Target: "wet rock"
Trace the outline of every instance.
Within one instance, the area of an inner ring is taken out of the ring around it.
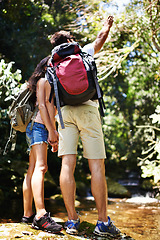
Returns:
[[[59,206],[64,205],[64,203],[63,198],[61,194],[56,194],[50,197],[50,201],[54,201],[54,202],[59,204],[57,205],[61,205]]]
[[[93,240],[104,240],[102,239],[109,240],[115,239],[120,240],[124,239],[127,240],[135,240],[129,236],[125,234],[121,234],[120,236],[115,238],[109,237],[102,238],[102,237],[95,236],[93,233],[95,226],[95,225],[86,221],[83,221],[80,225],[79,231],[79,235],[71,235],[67,234],[65,230],[58,234],[53,234],[49,233],[39,230],[32,229],[30,225],[23,224],[19,223],[12,223],[0,224],[0,239],[20,239],[39,240],[60,240],[58,239],[70,240],[79,239],[84,240],[88,239]],[[63,222],[62,218],[61,220],[60,218],[61,222]],[[55,218],[52,219],[56,220]]]
[[[53,201],[59,205],[64,205],[64,203],[63,198],[61,194],[56,194],[50,197],[50,201]],[[79,206],[80,204],[81,203],[77,200],[75,200],[75,207]]]

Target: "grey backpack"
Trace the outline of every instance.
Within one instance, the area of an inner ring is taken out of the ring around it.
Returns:
[[[34,119],[38,111],[38,106],[35,107],[33,101],[32,103],[31,97],[33,93],[29,88],[25,88],[27,89],[21,91],[18,95],[13,101],[10,107],[9,106],[9,111],[8,115],[10,119],[11,128],[10,135],[10,136],[5,147],[4,153],[5,155],[7,147],[10,141],[12,144],[11,150],[13,150],[15,149],[16,141],[16,131],[25,132],[28,124],[31,120],[32,118],[32,123],[31,128],[32,128],[34,121]]]

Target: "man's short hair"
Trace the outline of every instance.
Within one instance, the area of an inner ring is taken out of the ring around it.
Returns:
[[[58,32],[57,32],[51,36],[51,37],[50,41],[53,47],[57,46],[63,43],[67,43],[67,40],[74,39],[74,38],[70,33],[70,32],[62,30]]]

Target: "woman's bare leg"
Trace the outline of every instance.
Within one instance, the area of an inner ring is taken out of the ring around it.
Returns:
[[[47,170],[47,144],[45,143],[41,143],[43,144],[39,144],[32,146],[33,153],[35,160],[35,166],[34,171],[32,175],[32,179],[31,182],[33,195],[36,209],[36,217],[39,218],[45,214],[46,212],[44,202],[44,176]]]
[[[35,165],[35,160],[33,155],[32,150],[31,150],[29,158],[29,165],[27,173],[25,176],[23,183],[23,200],[24,212],[24,216],[26,217],[30,217],[33,213],[32,207],[33,201],[33,195],[32,191],[31,180]]]

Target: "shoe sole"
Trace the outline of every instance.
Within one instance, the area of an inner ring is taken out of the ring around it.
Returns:
[[[104,232],[105,233],[94,231],[93,233],[96,235],[103,237],[107,236],[110,237],[116,237],[120,236],[120,233],[115,235],[112,234],[107,232],[106,233]]]
[[[41,228],[37,226],[32,225],[31,227],[36,230],[40,230],[50,233],[55,233],[53,234],[60,233],[63,229],[63,228],[59,230],[55,231],[48,230],[43,228]]]
[[[69,235],[74,235],[78,234],[78,230],[74,229],[66,229],[66,233],[71,234]]]

